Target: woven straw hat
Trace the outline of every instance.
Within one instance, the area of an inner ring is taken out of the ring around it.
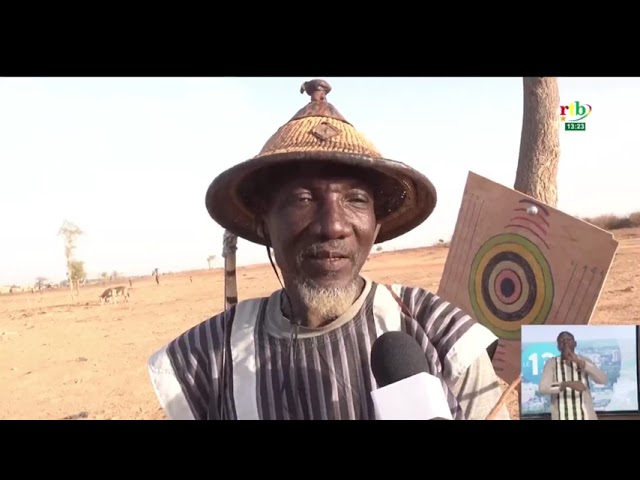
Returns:
[[[311,101],[269,139],[257,156],[236,165],[225,171],[213,180],[206,193],[205,203],[209,215],[224,228],[242,238],[261,245],[269,245],[260,230],[261,219],[256,217],[256,206],[261,203],[255,186],[270,167],[298,162],[322,161],[362,168],[382,178],[385,184],[384,190],[379,190],[376,202],[384,204],[376,212],[380,228],[376,243],[381,243],[402,235],[416,227],[428,218],[435,208],[437,198],[435,188],[429,179],[414,169],[400,162],[384,158],[370,141],[360,133],[327,101],[326,96],[332,89],[324,80],[313,80],[304,83],[300,91],[311,96]]]

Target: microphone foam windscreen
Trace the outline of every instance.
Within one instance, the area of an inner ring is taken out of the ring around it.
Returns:
[[[393,331],[384,333],[374,341],[371,351],[371,364],[372,372],[379,387],[383,387],[422,372],[429,373],[429,368],[424,351],[413,337],[401,331]]]

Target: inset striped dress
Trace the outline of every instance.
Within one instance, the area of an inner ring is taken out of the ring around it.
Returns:
[[[559,357],[553,357],[546,361],[540,381],[539,388],[541,394],[550,395],[551,416],[552,420],[594,420],[598,419],[593,403],[590,385],[590,381],[600,384],[606,384],[608,375],[585,357],[578,357],[585,362],[585,368],[581,372],[576,363],[563,360]],[[560,389],[561,382],[576,381],[583,383],[586,387],[585,391],[581,392],[570,388]]]

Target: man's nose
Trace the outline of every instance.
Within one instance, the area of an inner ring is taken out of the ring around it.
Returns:
[[[324,240],[330,240],[343,238],[349,235],[351,228],[344,208],[338,199],[328,198],[321,202],[316,213],[315,225],[316,233]]]

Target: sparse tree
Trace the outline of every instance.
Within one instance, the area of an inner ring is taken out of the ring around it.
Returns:
[[[38,276],[37,278],[36,276],[36,281],[34,287],[41,291],[43,288],[47,279],[45,278],[47,277]]]
[[[114,280],[118,280],[120,277],[120,273],[114,270],[111,275],[111,279]]]
[[[382,252],[383,248],[382,246],[378,245],[376,249],[376,252]]]
[[[107,272],[102,272],[101,275],[101,277],[104,283],[106,284],[109,279],[109,273]]]
[[[64,240],[64,247],[67,270],[67,277],[69,285],[72,301],[74,301],[73,282],[71,278],[71,264],[74,260],[74,253],[76,246],[77,237],[84,233],[77,225],[67,220],[65,220],[58,233],[58,235],[62,236]]]
[[[215,260],[216,256],[215,255],[211,255],[207,257],[208,267],[210,270],[211,268],[211,263]]]
[[[86,280],[86,274],[83,261],[73,260],[70,263],[70,279],[72,283],[76,286],[76,291],[79,292],[79,286],[80,282]]]
[[[560,155],[559,136],[559,112],[560,102],[557,78],[553,77],[523,77],[523,117],[520,148],[514,189],[534,198],[553,207],[557,206],[558,197],[557,182],[557,174]]]

